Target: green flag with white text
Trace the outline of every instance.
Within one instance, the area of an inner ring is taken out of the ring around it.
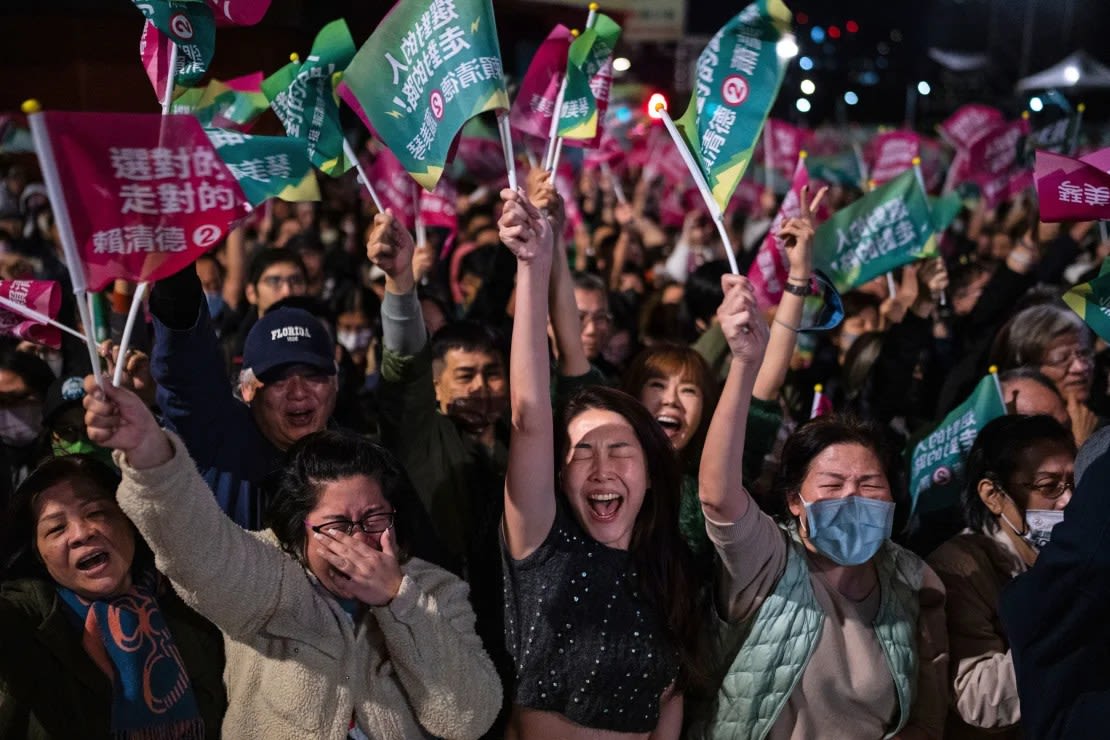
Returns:
[[[965,460],[981,429],[992,420],[1007,414],[996,376],[988,373],[979,383],[969,398],[949,413],[935,429],[914,446],[909,456],[911,510],[926,512],[945,508],[958,504]]]
[[[1107,270],[1110,266],[1110,259],[1104,261],[1098,276],[1089,282],[1072,287],[1062,296],[1065,303],[1103,340],[1110,342],[1110,275]]]
[[[509,108],[491,0],[399,0],[363,45],[345,71],[338,93],[372,131],[384,142],[412,177],[429,192],[433,190],[443,173],[453,140],[468,120],[485,111]]]
[[[611,58],[621,33],[621,27],[609,17],[599,13],[596,18],[594,26],[585,30],[569,47],[566,77],[566,84],[557,135],[569,139],[592,139],[596,136],[599,116],[595,86],[611,84]]]
[[[303,144],[300,140],[282,136],[255,136],[217,128],[205,128],[205,133],[236,180],[247,199],[255,207],[271,197],[289,201],[319,201],[320,197],[316,175]]]
[[[781,0],[758,0],[747,7],[720,29],[699,56],[696,67],[695,90],[686,112],[676,123],[699,164],[715,200],[723,213],[751,160],[762,128],[780,87],[786,66],[777,51],[777,44],[791,28],[792,15]]]
[[[354,42],[344,20],[340,19],[328,24],[316,35],[309,57],[302,62],[291,62],[263,81],[262,89],[289,136],[302,141],[313,164],[326,174],[337,176],[348,170],[354,164],[346,160],[343,150],[343,133],[339,119],[338,99],[335,92],[336,74],[342,72],[355,54]]]
[[[927,198],[914,171],[910,169],[837,212],[816,230],[814,241],[814,265],[828,275],[839,292],[844,292],[908,263],[937,255],[935,229]]]

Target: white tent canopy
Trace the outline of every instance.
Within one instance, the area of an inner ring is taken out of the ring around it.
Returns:
[[[1110,89],[1110,68],[1096,60],[1083,51],[1077,51],[1051,67],[1019,81],[1017,87],[1018,92],[1055,88],[1066,89]]]

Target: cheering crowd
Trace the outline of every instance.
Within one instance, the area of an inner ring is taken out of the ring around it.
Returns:
[[[577,178],[567,190],[543,166],[522,166],[520,188],[470,173],[456,179],[455,228],[406,229],[402,214],[375,208],[353,177],[320,178],[320,202],[267,201],[195,262],[152,284],[129,348],[118,339],[135,286],[119,280],[102,298],[102,321],[80,321],[52,203],[31,159],[0,162],[0,281],[54,280],[64,287],[58,321],[100,340],[95,368],[81,339],[0,338],[0,738],[508,738],[519,740],[598,738],[1101,738],[1109,712],[1110,502],[1100,491],[1110,477],[1110,350],[1061,296],[1098,276],[1110,244],[1094,221],[1047,222],[1029,188],[994,203],[968,193],[928,254],[838,293],[818,268],[817,228],[868,196],[861,187],[814,177],[784,196],[764,181],[750,204],[729,211],[723,228],[737,260],[701,203],[686,202],[675,220],[667,178],[653,162],[566,156]],[[768,307],[758,253],[768,243],[784,255],[781,295]],[[933,448],[959,465],[933,468],[920,487],[916,450]],[[986,387],[999,413],[964,412]],[[381,147],[370,141],[360,154],[371,164]]]

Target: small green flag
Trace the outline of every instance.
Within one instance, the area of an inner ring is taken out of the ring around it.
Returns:
[[[762,128],[782,82],[786,65],[777,53],[777,44],[790,29],[792,16],[781,0],[758,0],[743,10],[718,31],[698,58],[694,93],[686,112],[676,123],[699,164],[715,200],[723,213],[751,160]]]
[[[345,21],[340,19],[328,24],[316,35],[309,57],[302,63],[294,61],[277,71],[262,83],[262,89],[289,136],[302,141],[313,164],[328,175],[337,176],[347,171],[354,164],[346,160],[343,150],[343,133],[339,119],[338,99],[335,92],[336,76],[349,64],[355,53],[355,45]]]
[[[843,292],[904,265],[924,258],[936,256],[938,252],[934,236],[935,228],[927,199],[914,170],[910,169],[836,213],[816,230],[814,245],[814,264],[829,276],[837,290]]]
[[[564,138],[590,140],[596,136],[598,123],[598,108],[596,95],[593,87],[595,80],[608,64],[621,34],[621,27],[609,17],[599,13],[596,18],[594,26],[585,30],[569,47],[566,84],[557,135]],[[601,78],[595,84],[608,84],[610,80]]]
[[[1110,259],[1104,261],[1098,276],[1090,282],[1074,286],[1063,294],[1063,300],[1094,332],[1097,336],[1110,343],[1110,273]]]
[[[509,108],[491,0],[400,0],[366,41],[345,72],[338,94],[388,147],[414,179],[430,193],[442,175],[452,142],[467,120],[485,111]]]
[[[168,61],[170,43],[177,46],[177,60],[174,78],[175,85],[190,85],[200,80],[207,72],[214,54],[216,30],[216,25],[212,10],[204,0],[131,0],[149,23],[158,31],[162,38],[149,37],[146,26],[140,44],[140,55],[152,83],[160,97],[164,79],[159,80],[156,67],[158,55],[165,54]]]
[[[269,101],[261,90],[262,74],[256,73],[225,82],[213,79],[206,86],[187,89],[176,97],[172,104],[171,112],[192,114],[205,126],[248,131],[255,121],[269,106]]]
[[[938,197],[928,196],[928,199],[936,233],[940,233],[946,230],[964,207],[964,201],[958,192],[952,192]]]
[[[807,159],[807,167],[811,178],[828,183],[856,187],[862,178],[857,160],[851,151],[825,156],[816,156],[810,155]]]
[[[278,198],[288,201],[319,201],[320,195],[314,169],[302,141],[284,136],[254,136],[218,128],[206,128],[205,132],[238,183],[245,196],[254,207],[271,198]]]
[[[911,511],[934,511],[958,504],[961,487],[964,483],[962,476],[966,457],[982,428],[992,420],[1007,414],[997,378],[994,374],[988,374],[978,384],[970,397],[948,414],[932,432],[914,446],[909,456]]]

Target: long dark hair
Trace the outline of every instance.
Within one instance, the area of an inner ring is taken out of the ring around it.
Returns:
[[[638,399],[615,389],[593,386],[580,390],[569,398],[561,413],[561,435],[557,435],[557,488],[562,491],[562,461],[566,459],[570,442],[566,431],[570,422],[580,414],[595,408],[618,413],[630,423],[644,453],[650,485],[634,524],[629,552],[638,573],[638,587],[660,616],[666,636],[678,649],[680,661],[679,689],[704,689],[710,680],[707,626],[711,619],[705,573],[696,567],[695,558],[679,528],[679,517],[682,477],[680,465],[668,438]]]
[[[264,522],[274,533],[283,549],[303,562],[306,533],[305,522],[308,515],[315,507],[325,484],[352,477],[366,476],[379,483],[384,497],[395,510],[394,533],[401,563],[409,558],[416,523],[422,520],[419,502],[408,478],[395,458],[384,448],[360,435],[348,432],[325,430],[306,436],[290,447],[284,466],[268,480],[266,486],[270,501]]]
[[[1072,434],[1053,418],[1046,415],[1006,415],[990,421],[980,432],[969,454],[964,474],[965,482],[962,492],[963,512],[966,526],[976,532],[991,533],[998,529],[997,520],[982,501],[978,490],[981,480],[988,480],[1011,496],[1023,509],[1027,507],[1028,495],[1009,486],[1009,480],[1017,470],[1032,445],[1041,442],[1051,442],[1075,455],[1076,449]]]

